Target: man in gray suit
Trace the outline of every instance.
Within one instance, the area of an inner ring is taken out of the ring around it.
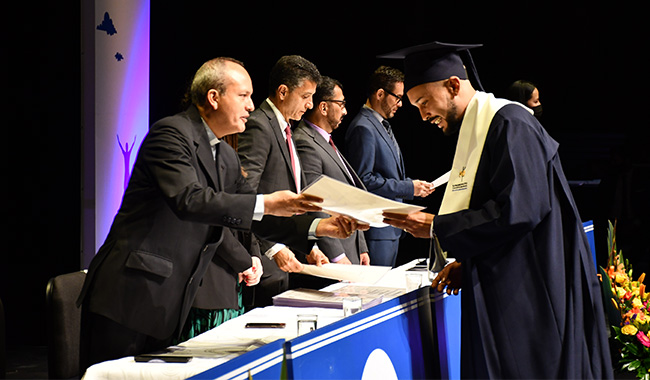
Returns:
[[[364,185],[332,140],[331,134],[340,124],[347,112],[341,83],[334,79],[324,76],[313,97],[314,107],[307,111],[303,119],[296,128],[293,136],[301,160],[302,168],[308,183],[311,183],[324,175],[365,190]],[[370,260],[366,243],[363,233],[355,232],[351,237],[344,239],[320,238],[318,244],[319,248],[323,251],[330,261],[343,264],[355,264],[370,265]]]

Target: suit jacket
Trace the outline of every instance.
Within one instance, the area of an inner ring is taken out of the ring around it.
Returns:
[[[313,218],[286,218],[286,223],[271,227],[262,222],[252,223],[255,201],[255,193],[240,174],[233,184],[225,185],[220,181],[206,132],[197,109],[191,106],[187,111],[161,120],[153,125],[140,148],[122,204],[115,218],[105,242],[89,266],[88,274],[78,301],[91,311],[104,316],[130,329],[161,339],[167,339],[180,332],[207,266],[224,239],[230,239],[222,227],[245,230],[252,227],[268,238],[281,240],[285,238],[291,244],[307,246],[307,230]],[[222,257],[236,273],[251,267],[250,256],[227,250]],[[238,194],[222,191],[232,185]],[[220,150],[232,150],[226,143]]]
[[[192,306],[203,309],[239,309],[237,287],[238,273],[229,262],[229,257],[235,254],[242,257],[261,256],[258,242],[252,233],[234,230],[224,227],[224,237],[209,265],[201,282]],[[219,152],[216,156],[219,178],[223,186],[224,191],[228,193],[235,193],[243,191],[238,186],[237,180],[241,177],[240,163],[235,151],[223,141],[219,144]]]
[[[274,112],[270,105],[265,100],[257,109],[252,112],[246,124],[246,130],[238,136],[238,153],[243,167],[247,174],[247,179],[250,185],[259,193],[270,193],[282,190],[290,190],[297,193],[300,191],[295,184],[289,151],[285,140]],[[263,253],[275,243],[267,241],[260,241],[260,247]],[[301,183],[304,187],[306,181],[303,171],[301,170]],[[308,255],[309,250],[305,251],[297,250]],[[291,247],[293,251],[297,247]],[[264,217],[269,219],[273,217]]]
[[[339,158],[339,156],[321,134],[303,120],[298,124],[293,135],[302,164],[302,168],[308,183],[318,180],[319,176],[324,175],[365,190],[365,187],[356,173],[343,157]],[[327,255],[330,260],[344,253],[353,264],[359,264],[359,254],[368,251],[363,232],[356,231],[353,235],[346,239],[320,238],[318,244],[320,249]]]
[[[363,107],[351,122],[347,129],[345,138],[346,144],[346,156],[352,166],[356,171],[366,187],[371,192],[384,197],[398,201],[413,199],[414,190],[412,180],[406,176],[404,165],[401,154],[393,143],[384,126],[379,122],[370,109]],[[392,227],[372,228],[366,232],[366,237],[373,239],[395,239],[401,236],[402,230]]]

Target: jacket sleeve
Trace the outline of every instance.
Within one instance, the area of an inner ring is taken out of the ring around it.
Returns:
[[[227,228],[223,228],[223,238],[216,251],[214,258],[218,257],[225,261],[233,270],[236,273],[243,272],[252,266],[251,254],[247,248],[242,243],[235,234],[238,233]]]
[[[137,166],[136,170],[145,170],[149,172],[145,178],[155,182],[163,197],[175,214],[182,220],[218,225],[242,229],[250,229],[252,221],[255,198],[255,194],[231,194],[221,191],[216,191],[212,188],[202,184],[198,176],[202,174],[192,138],[183,133],[181,129],[174,127],[172,123],[154,125],[142,145],[139,154],[139,161],[145,164]]]

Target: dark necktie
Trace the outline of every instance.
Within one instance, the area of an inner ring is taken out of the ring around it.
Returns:
[[[391,139],[394,146],[399,155],[401,155],[400,152],[399,146],[393,133],[392,128],[390,124],[387,120],[383,119],[382,124],[385,128],[386,129],[388,134]]]
[[[299,192],[300,190],[297,177],[298,176],[295,159],[294,156],[294,151],[292,141],[291,128],[289,124],[288,123],[285,129],[286,136],[286,140],[290,156],[292,171],[296,187],[296,191]]]

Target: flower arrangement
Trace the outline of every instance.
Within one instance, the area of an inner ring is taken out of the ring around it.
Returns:
[[[620,357],[618,362],[620,370],[635,372],[639,379],[650,380],[650,340],[649,336],[650,316],[648,309],[648,303],[650,296],[644,285],[645,273],[641,274],[636,282],[632,280],[632,268],[628,261],[623,258],[622,251],[616,251],[615,228],[609,221],[608,234],[608,243],[609,253],[607,269],[600,267],[600,276],[603,287],[608,318],[613,330],[613,336],[619,347]]]

